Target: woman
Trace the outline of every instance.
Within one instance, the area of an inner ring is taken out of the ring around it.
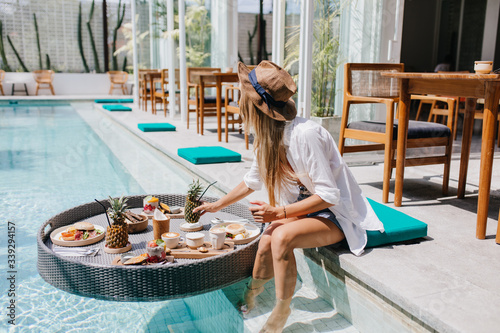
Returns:
[[[215,212],[247,196],[264,184],[268,192],[269,202],[253,201],[250,209],[255,221],[263,223],[272,222],[261,237],[251,280],[246,289],[241,310],[248,313],[255,305],[255,297],[263,291],[264,284],[274,277],[277,303],[261,332],[281,332],[290,313],[290,305],[296,283],[297,271],[293,249],[322,247],[346,239],[352,252],[357,255],[361,254],[366,243],[366,230],[383,230],[383,226],[362,194],[360,189],[339,153],[335,143],[330,134],[315,122],[296,116],[295,104],[291,98],[296,93],[296,85],[288,73],[272,62],[264,61],[251,71],[243,63],[239,63],[238,68],[241,90],[240,110],[246,127],[254,133],[254,163],[241,183],[228,194],[215,203],[205,203],[195,210],[201,212]]]

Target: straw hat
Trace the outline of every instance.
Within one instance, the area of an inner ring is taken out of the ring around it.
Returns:
[[[295,102],[290,98],[296,93],[297,88],[291,76],[283,69],[274,63],[269,61],[263,61],[251,71],[247,66],[241,62],[238,63],[238,72],[242,94],[247,96],[253,102],[255,106],[265,114],[273,119],[280,121],[285,121],[295,119],[297,112]]]

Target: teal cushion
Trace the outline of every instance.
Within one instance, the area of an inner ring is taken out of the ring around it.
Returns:
[[[131,111],[133,110],[129,107],[117,104],[106,104],[108,105],[103,105],[103,108],[109,111]]]
[[[213,163],[236,162],[241,162],[241,154],[238,153],[220,146],[203,146],[205,147],[181,148],[178,149],[178,155],[183,158],[194,164],[208,164]]]
[[[139,129],[144,132],[149,132],[168,131],[175,131],[176,127],[175,126],[168,123],[141,123],[137,125]]]
[[[133,99],[95,99],[94,102],[97,103],[133,103]]]
[[[399,242],[427,236],[427,224],[410,216],[405,214],[390,207],[368,199],[368,201],[384,226],[385,232],[383,233],[376,231],[367,231],[368,241],[366,247],[374,247],[386,244]]]

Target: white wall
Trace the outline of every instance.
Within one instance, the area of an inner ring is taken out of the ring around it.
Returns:
[[[107,95],[110,88],[110,82],[107,74],[83,74],[61,73],[56,73],[54,77],[53,84],[56,95]],[[26,82],[29,94],[33,95],[35,94],[36,84],[32,74],[30,73],[6,73],[5,79],[3,81],[3,87],[5,95],[7,96],[11,94],[12,84],[8,81]],[[44,89],[39,91],[39,95],[51,95],[50,90]],[[18,90],[24,89],[23,83],[17,83],[15,89]],[[114,90],[114,94],[121,95],[121,91],[118,89]],[[24,95],[20,92],[15,95]],[[128,88],[130,92],[130,86]]]
[[[495,52],[497,37],[497,29],[499,21],[498,14],[500,10],[500,0],[488,0],[487,3],[484,32],[483,38],[482,53],[481,59],[486,61],[490,60],[494,60],[495,56]]]

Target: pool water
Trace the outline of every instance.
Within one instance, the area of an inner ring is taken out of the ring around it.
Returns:
[[[245,286],[244,281],[220,290],[188,298],[157,302],[114,302],[76,296],[52,287],[39,276],[36,266],[37,256],[36,236],[39,228],[48,218],[68,208],[97,199],[113,196],[153,193],[186,193],[187,187],[195,175],[189,173],[93,108],[89,102],[69,105],[0,106],[0,216],[4,230],[0,235],[0,269],[5,272],[7,264],[7,221],[14,222],[16,227],[16,326],[9,325],[3,311],[0,321],[0,332],[215,332],[258,332],[267,319],[274,305],[274,286],[270,282],[257,300],[259,306],[244,320],[236,310],[235,306]],[[298,282],[295,296],[292,302],[293,312],[285,332],[351,332],[355,329],[327,303]],[[0,302],[3,310],[11,298],[2,291]],[[2,276],[0,287],[3,291],[8,290],[8,281]],[[209,189],[206,195],[221,195]]]

